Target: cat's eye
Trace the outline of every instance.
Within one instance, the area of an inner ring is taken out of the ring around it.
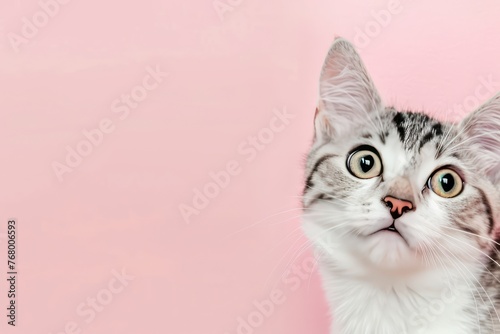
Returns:
[[[432,174],[428,181],[428,186],[433,192],[442,197],[446,198],[450,198],[458,196],[462,192],[463,188],[463,181],[459,174],[452,169],[448,168],[443,168],[438,170]]]
[[[376,149],[368,145],[364,145],[357,148],[350,153],[347,159],[347,168],[351,174],[359,178],[364,179],[368,179],[376,177],[382,174],[382,163],[379,155]]]

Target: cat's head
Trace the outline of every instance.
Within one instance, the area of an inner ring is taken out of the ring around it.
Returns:
[[[500,201],[500,93],[459,123],[441,122],[424,114],[397,110],[384,106],[374,84],[354,47],[346,40],[336,39],[328,54],[321,72],[319,104],[315,116],[315,138],[306,163],[306,181],[303,198],[305,231],[314,244],[322,250],[326,257],[341,253],[347,262],[346,254],[366,263],[385,268],[396,268],[432,265],[439,265],[439,261],[478,261],[483,253],[488,253],[499,233],[498,229]]]

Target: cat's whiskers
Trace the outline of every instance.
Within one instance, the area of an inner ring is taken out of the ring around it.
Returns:
[[[493,239],[486,237],[482,236],[478,234],[467,231],[462,230],[443,225],[443,226],[440,227],[446,228],[452,230],[470,235],[472,235],[491,242],[499,246],[500,246],[500,243],[496,241]]]
[[[356,203],[354,202],[349,202],[344,199],[339,198],[332,194],[331,193],[332,189],[324,189],[321,187],[316,186],[312,187],[306,185],[306,189],[307,188],[311,190],[316,190],[320,192],[328,195],[336,200],[344,202],[345,204],[352,205],[356,205]],[[302,197],[302,198],[306,198],[303,194]],[[326,198],[325,200],[327,200]]]
[[[450,271],[436,251],[438,251],[450,261],[452,265],[456,268],[455,262],[441,250],[437,244],[430,238],[423,234],[419,235],[425,239],[425,240],[429,242],[429,247],[427,249],[432,253],[434,258],[440,263],[441,267],[446,271],[448,284],[449,289],[451,290],[451,283],[454,278]],[[476,310],[476,315],[477,315],[476,319],[479,330],[479,334],[481,333],[480,327],[479,316],[479,310],[476,298],[470,286],[470,282],[459,267],[459,271],[458,274],[462,277],[469,288],[475,304]],[[492,320],[492,317],[490,312],[490,316]],[[477,292],[477,287],[475,287]],[[485,303],[483,299],[483,304]]]
[[[427,248],[429,252],[429,258],[431,258],[433,260],[436,267],[439,267],[436,261],[436,253],[435,253],[431,243],[428,248]],[[429,241],[430,238],[423,234],[421,234],[421,238],[422,237],[428,241]]]
[[[350,206],[356,205],[357,204],[353,202],[349,202],[343,199],[339,198],[332,197],[332,199],[324,198],[318,198],[315,200],[320,201],[325,201],[329,202],[333,204],[337,204],[336,201],[339,201]],[[306,197],[302,195],[303,196],[295,196],[298,198],[306,198]],[[303,209],[307,209],[310,207],[307,207]]]
[[[487,272],[499,283],[500,283],[500,279],[495,276],[489,269],[485,264],[478,260],[476,258],[469,254],[467,254],[468,256],[480,264],[484,269]],[[451,228],[451,229],[456,231],[474,235],[480,237],[479,235],[465,231],[460,230]],[[491,239],[487,238],[484,238],[497,244],[499,244],[498,243]],[[496,248],[494,248],[495,250],[496,252]],[[445,227],[444,225],[443,227]],[[448,228],[447,226],[446,228]]]
[[[471,280],[466,277],[465,272],[463,272],[461,268],[457,266],[457,263],[446,254],[441,249],[442,246],[447,252],[451,253],[450,251],[445,248],[441,244],[441,247],[434,241],[430,240],[431,243],[435,245],[438,250],[443,254],[458,271],[458,273],[462,278],[466,284],[469,289],[474,301],[476,309],[476,319],[479,331],[477,332],[480,334],[481,332],[481,327],[479,319],[479,309],[476,297],[475,296],[474,291],[471,287],[471,284],[474,289],[475,289],[484,305],[485,305],[485,302],[478,290],[477,286],[474,285]],[[490,318],[493,319],[491,313],[490,314]],[[461,263],[459,262],[458,262],[459,265]]]
[[[285,269],[282,275],[280,276],[279,281],[282,281],[283,276],[291,265],[309,248],[315,245],[309,239],[305,239],[305,241],[302,245],[298,247],[298,249],[293,252],[291,260],[289,260],[285,266]],[[277,265],[273,269],[270,274],[266,284],[267,285],[270,279],[280,264],[286,257],[293,248],[302,238],[298,238],[288,249],[284,254],[279,260]],[[345,223],[335,225],[327,229],[322,231],[315,236],[317,239],[314,240],[319,240],[319,237],[335,229],[343,226],[349,223],[348,219]]]
[[[479,252],[483,255],[487,257],[500,268],[500,264],[497,261],[487,254],[480,249],[470,244],[459,239],[453,237],[447,234],[437,230],[435,230],[436,232],[441,233],[441,235],[448,237],[465,245]]]
[[[233,237],[238,234],[258,225],[273,217],[286,213],[291,212],[298,210],[302,211],[304,209],[301,207],[295,207],[269,215],[256,222],[242,228],[228,235],[226,238],[230,238]]]
[[[265,222],[271,218],[274,217],[287,213],[289,213],[295,211],[299,211],[302,213],[301,214],[293,217],[289,217],[285,219],[290,220],[294,218],[298,218],[302,216],[303,207],[295,207],[289,209],[278,212],[265,217],[256,222],[242,228],[236,231],[229,234],[226,238],[230,238],[235,236],[236,235],[256,226]],[[333,210],[331,211],[323,209],[319,210],[315,209],[316,212],[322,212],[328,214],[338,214],[338,211]],[[276,223],[272,223],[275,224],[279,224],[280,222]]]
[[[429,255],[428,254],[429,250],[428,245],[420,240],[418,240],[417,243],[417,251],[420,249],[421,258],[420,259],[422,263],[424,263],[425,266],[430,267],[430,261],[428,258]],[[415,256],[416,256],[418,252],[415,252],[416,253]]]
[[[313,266],[310,273],[309,274],[308,280],[307,289],[309,292],[311,279],[317,267],[322,256],[325,254],[322,249],[318,249],[318,251],[319,252],[315,253],[313,265]]]
[[[484,287],[481,283],[464,264],[461,263],[454,253],[450,251],[436,240],[434,240],[435,242],[439,244],[446,250],[454,257],[457,259],[458,263],[463,265],[463,266],[469,273],[479,285],[484,292],[485,294],[488,298],[492,306],[492,307],[495,311],[497,318],[500,324],[500,316],[499,316],[494,304],[485,288]],[[436,232],[440,233],[440,235],[445,236],[462,243],[470,247],[486,256],[495,263],[500,266],[497,262],[488,255],[479,249],[467,243],[453,237],[436,229],[428,228],[435,231]],[[469,255],[471,254],[467,254],[475,260],[477,261],[478,260],[473,257]],[[483,299],[480,293],[479,296]],[[489,310],[488,308],[488,312],[490,312]],[[484,304],[484,299],[483,302]]]
[[[288,234],[282,239],[275,244],[269,251],[270,253],[274,250],[281,244],[291,236],[302,230],[302,225],[300,225],[295,228]],[[316,216],[323,217],[324,213],[322,212],[312,212],[314,213],[309,213],[308,216]],[[301,217],[303,215],[296,215],[298,216],[291,217],[283,221],[276,223],[271,223],[274,225],[285,222],[289,220]]]

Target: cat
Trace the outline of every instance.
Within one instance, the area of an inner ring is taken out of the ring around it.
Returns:
[[[337,37],[329,51],[320,74],[320,95],[314,121],[315,134],[312,146],[307,156],[303,202],[302,226],[315,251],[326,297],[331,311],[331,334],[443,334],[500,333],[500,93],[459,122],[440,121],[421,112],[403,111],[384,105],[355,47],[344,39]]]

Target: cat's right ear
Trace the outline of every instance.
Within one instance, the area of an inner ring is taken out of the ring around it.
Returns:
[[[382,108],[381,100],[373,82],[370,77],[359,55],[352,44],[341,38],[337,38],[331,47],[325,60],[320,77],[320,97],[315,119],[315,143],[334,140],[340,137],[353,126],[364,123],[372,112],[379,112]]]
[[[500,92],[465,118],[460,124],[460,131],[466,135],[463,145],[457,146],[461,149],[469,150],[474,153],[475,165],[482,169],[487,176],[489,177],[493,184],[500,185]]]

